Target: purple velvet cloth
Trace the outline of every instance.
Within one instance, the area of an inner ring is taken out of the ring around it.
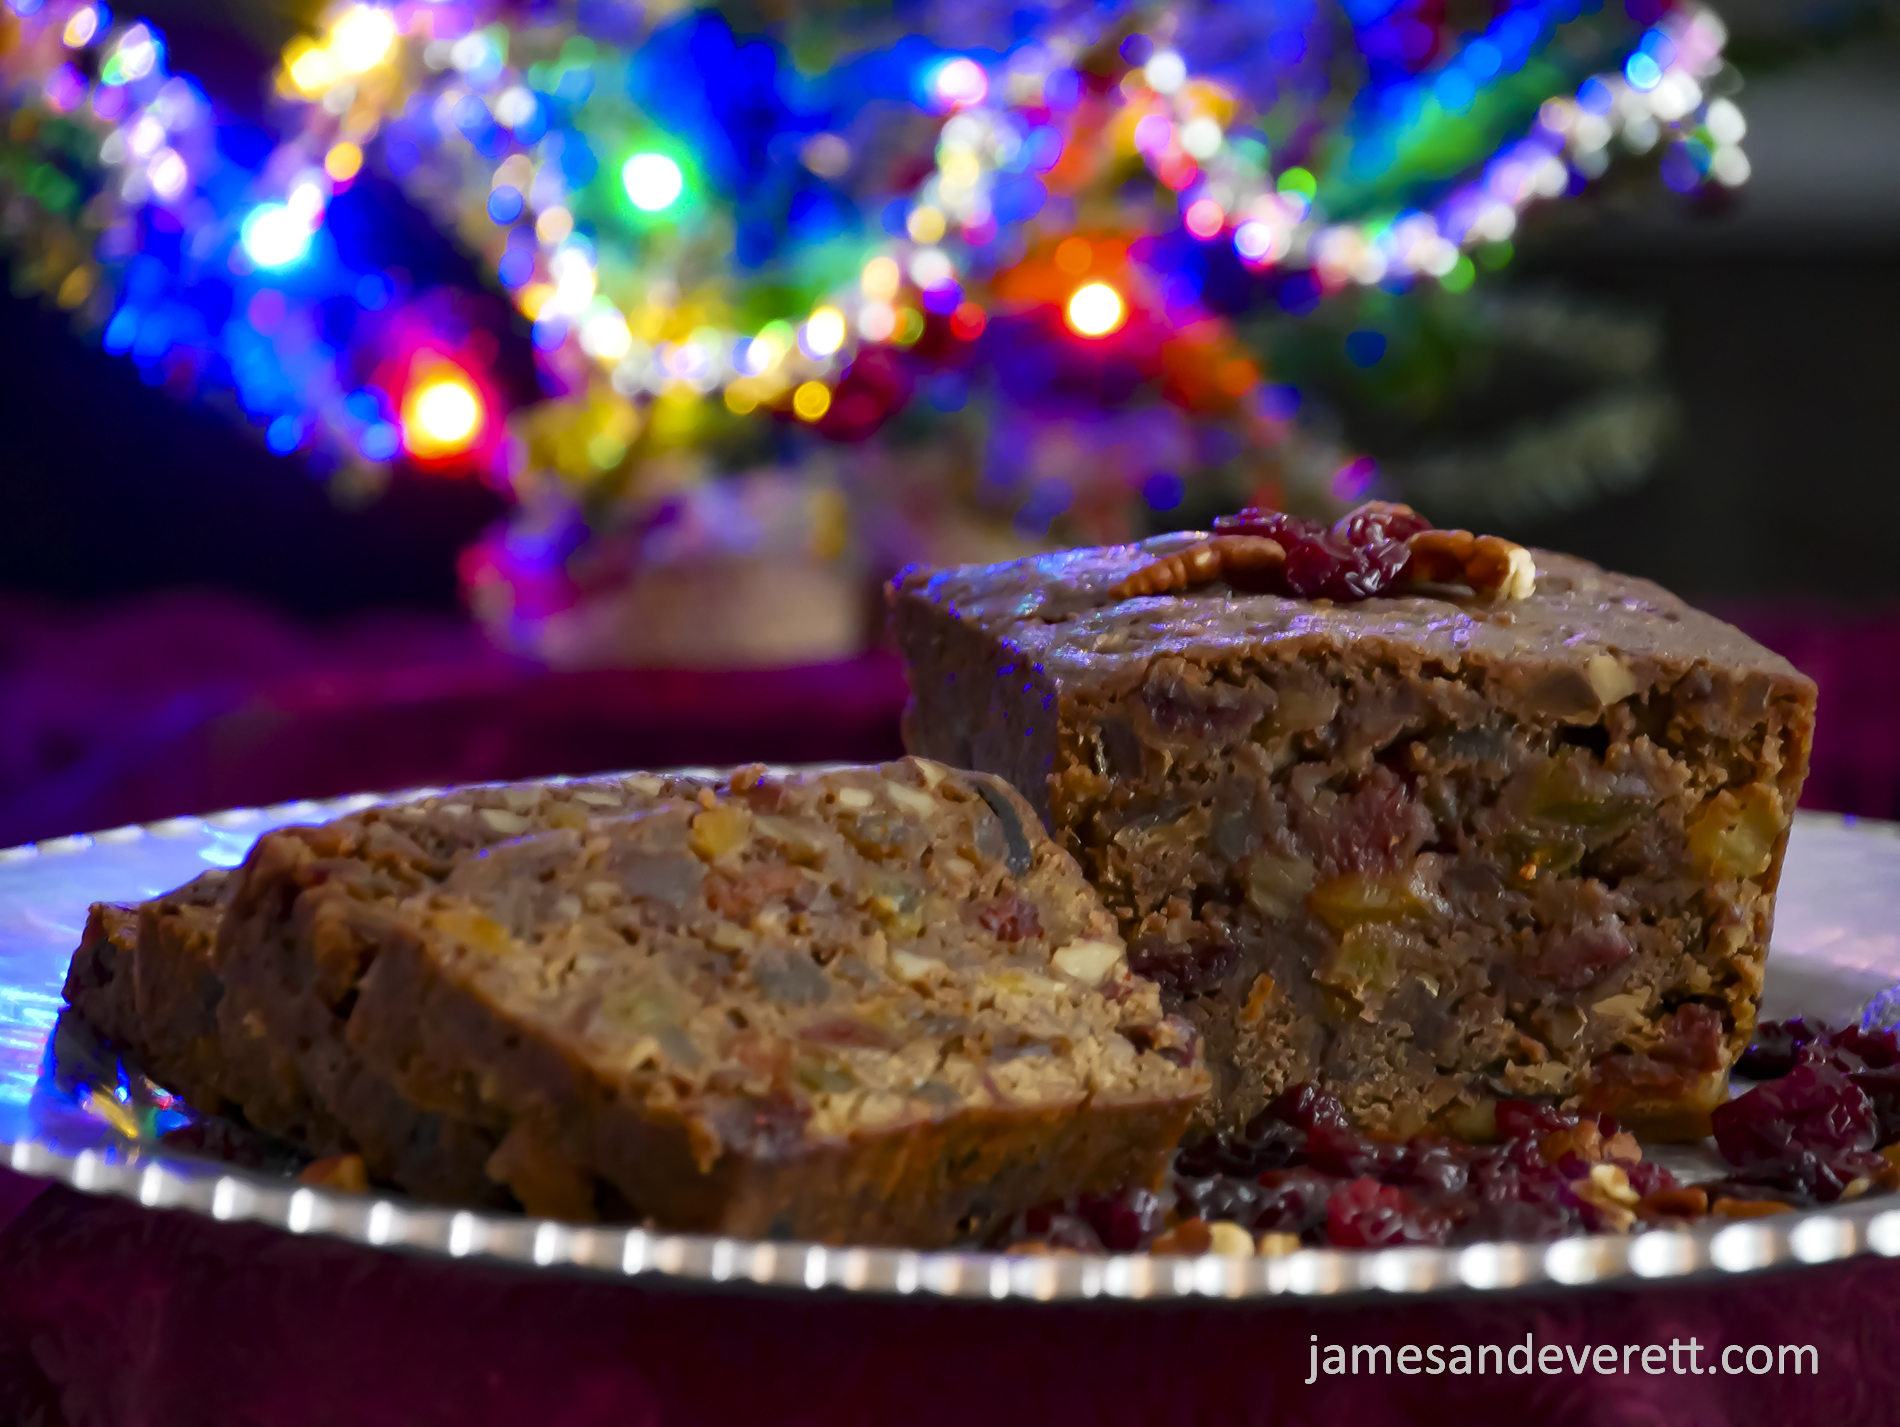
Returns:
[[[449,617],[387,614],[316,632],[230,596],[186,592],[77,612],[0,600],[0,846],[182,814],[363,791],[679,764],[886,759],[902,753],[897,726],[905,691],[898,661],[880,652],[828,666],[742,672],[612,671],[557,673],[493,649],[474,626]]]
[[[1849,1423],[1892,1422],[1900,1396],[1900,1355],[1894,1352],[1900,1269],[1882,1259],[1676,1288],[1331,1308],[1298,1305],[1040,1306],[676,1290],[424,1260],[99,1200],[59,1187],[40,1194],[0,1234],[0,1421],[64,1427],[181,1427],[251,1423],[282,1427],[481,1427],[765,1424],[1127,1424],[1131,1427],[1469,1421],[1561,1426]],[[1314,1335],[1324,1344],[1521,1345],[1530,1333],[1539,1346],[1702,1344],[1704,1366],[1726,1345],[1816,1344],[1816,1374],[1647,1376],[1634,1358],[1630,1374],[1347,1375],[1306,1384]]]
[[[724,673],[637,671],[556,673],[493,650],[473,626],[446,615],[382,614],[315,631],[232,595],[172,592],[80,611],[0,595],[0,845],[185,813],[374,789],[672,764],[889,758],[900,750],[897,722],[904,696],[901,668],[885,653],[816,668]],[[1870,816],[1900,817],[1900,615],[1847,614],[1819,607],[1731,606],[1720,611],[1814,676],[1822,686],[1820,723],[1805,806]]]

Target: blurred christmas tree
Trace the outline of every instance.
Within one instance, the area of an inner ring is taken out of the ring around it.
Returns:
[[[1498,290],[1480,274],[1509,260],[1523,214],[1603,179],[1617,150],[1679,192],[1707,196],[1746,178],[1720,23],[1705,9],[1638,0],[1612,12],[1575,0],[1457,6],[1437,0],[649,6],[602,0],[546,5],[357,3],[310,20],[284,47],[271,129],[245,123],[170,66],[157,26],[114,18],[102,0],[6,0],[0,11],[0,98],[9,112],[0,176],[16,280],[39,286],[159,382],[230,400],[270,443],[362,494],[389,480],[475,474],[505,490],[518,511],[464,560],[470,601],[500,638],[560,662],[761,663],[841,654],[865,638],[865,589],[898,562],[1000,556],[1048,542],[1128,539],[1252,501],[1318,511],[1389,493],[1451,521],[1558,507],[1639,477],[1669,423],[1651,333],[1637,320]],[[481,263],[493,291],[433,290],[392,268],[350,198],[366,167],[384,173]]]

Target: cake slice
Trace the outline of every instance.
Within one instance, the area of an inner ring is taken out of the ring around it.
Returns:
[[[81,938],[70,964],[62,994],[98,1037],[124,1051],[135,1045],[134,970],[139,925],[138,906],[114,903],[91,904]]]
[[[439,884],[408,899],[378,936],[348,1014],[347,1041],[411,1103],[499,1137],[489,1169],[530,1210],[573,1218],[642,1216],[672,1228],[833,1242],[939,1245],[979,1235],[1050,1196],[1156,1182],[1206,1084],[1185,1026],[1164,1016],[1155,987],[1131,977],[1113,920],[1019,796],[999,781],[910,760],[889,766],[777,777],[756,769],[618,821],[528,835],[461,860]]]
[[[69,968],[63,995],[89,1027],[152,1079],[195,1103],[216,1106],[219,1098],[208,1077],[214,1073],[216,984],[211,972],[211,954],[227,873],[213,869],[179,888],[142,904],[93,903],[86,926]]]
[[[658,777],[465,790],[262,837],[235,879],[216,954],[224,1083],[250,1123],[325,1155],[360,1152],[372,1176],[432,1199],[513,1203],[572,1217],[647,1215],[674,1226],[866,1241],[943,1242],[1051,1195],[1156,1178],[1206,1085],[1187,1025],[1162,1013],[1154,988],[1130,978],[1112,920],[1021,799],[997,781],[910,764],[778,779],[753,769],[722,788]],[[646,1024],[645,991],[680,1013],[682,986],[707,998],[695,1031]],[[635,1032],[603,1047],[578,1032],[589,1014]],[[689,976],[692,957],[711,957],[731,985]],[[845,1076],[884,1072],[851,1109]],[[474,960],[457,933],[473,925],[491,955]],[[526,991],[561,984],[558,1016]],[[779,1000],[822,1008],[785,1025]],[[859,1001],[890,1024],[853,1020]]]
[[[455,856],[537,827],[581,825],[591,818],[620,816],[648,799],[691,784],[639,775],[538,785],[476,787],[356,813],[319,828],[286,828],[264,835],[252,856],[261,866],[251,878],[216,869],[141,905],[95,904],[64,986],[67,1000],[92,1029],[119,1049],[137,1069],[206,1115],[236,1115],[254,1128],[326,1155],[355,1151],[353,1139],[312,1094],[306,1076],[322,1078],[327,1090],[379,1122],[383,1131],[369,1160],[377,1174],[443,1197],[494,1198],[498,1192],[482,1170],[494,1144],[419,1112],[360,1071],[342,1043],[335,1019],[271,982],[279,966],[251,944],[230,978],[219,948],[220,929],[236,893],[248,884],[242,918],[256,919],[259,900],[299,912],[303,920],[289,935],[337,939],[338,909],[384,896],[393,900],[445,873]]]
[[[1501,599],[1440,585],[1339,602],[1261,590],[1312,572],[1258,542],[1185,535],[992,565],[903,573],[890,592],[913,693],[905,733],[913,753],[1002,775],[1023,790],[1117,915],[1135,966],[1201,1031],[1214,1084],[1203,1122],[1238,1127],[1290,1083],[1321,1081],[1368,1127],[1399,1136],[1430,1126],[1481,1136],[1498,1097],[1550,1097],[1615,1114],[1652,1135],[1700,1136],[1755,1022],[1783,849],[1806,767],[1816,688],[1785,661],[1658,587],[1572,558],[1442,531],[1425,538],[1475,569],[1488,550]],[[1459,566],[1439,561],[1424,577],[1459,580]]]
[[[376,806],[324,825],[280,828],[260,837],[234,878],[213,956],[221,1095],[255,1128],[302,1146],[321,1157],[360,1152],[370,1177],[446,1202],[501,1202],[506,1196],[484,1172],[496,1141],[480,1127],[419,1109],[366,1068],[344,1035],[359,985],[404,899],[440,884],[462,857],[527,833],[582,826],[656,804],[696,783],[635,775],[534,784],[473,786],[408,802]]]
[[[217,933],[234,879],[225,869],[208,871],[178,889],[139,905],[137,945],[133,966],[134,1032],[126,1042],[142,1072],[208,1114],[224,1110],[232,1098],[224,1083],[224,1061],[216,1018],[223,987],[213,964]]]

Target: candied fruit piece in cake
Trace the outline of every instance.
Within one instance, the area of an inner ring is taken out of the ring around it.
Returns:
[[[408,898],[379,932],[346,1022],[349,1045],[411,1103],[494,1136],[489,1172],[532,1211],[579,1218],[634,1215],[676,1228],[835,1242],[941,1244],[979,1235],[1041,1200],[1156,1181],[1207,1083],[1185,1028],[1164,1013],[1157,988],[1132,976],[1114,920],[1020,797],[997,780],[913,760],[881,767],[779,777],[748,769],[727,785],[607,823],[522,836],[463,859],[439,883]]]
[[[1504,574],[1491,588],[1400,584],[1349,602],[1294,597],[1291,563],[1272,593],[1219,578],[1216,560],[1164,562],[1208,539],[1191,533],[992,565],[904,572],[889,593],[913,692],[904,727],[911,752],[1005,776],[1023,791],[1116,913],[1138,968],[1202,1037],[1215,1088],[1203,1114],[1206,1127],[1240,1127],[1287,1085],[1312,1079],[1337,1092],[1360,1122],[1392,1135],[1477,1122],[1496,1098],[1542,1096],[1610,1113],[1650,1134],[1700,1137],[1755,1023],[1783,849],[1806,768],[1816,689],[1786,662],[1656,586],[1562,555],[1410,527],[1362,532],[1363,541],[1407,539],[1413,551],[1470,546]],[[1318,560],[1330,548],[1290,526],[1280,532]],[[1276,527],[1254,512],[1232,529],[1272,537]],[[1344,549],[1360,538],[1348,520],[1327,537]]]

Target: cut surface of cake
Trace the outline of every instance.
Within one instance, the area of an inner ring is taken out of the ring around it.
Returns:
[[[649,1217],[667,1226],[839,1241],[938,1244],[981,1233],[1042,1198],[1156,1180],[1207,1086],[1190,1027],[1162,1010],[1155,986],[1131,976],[1114,920],[1019,796],[996,779],[907,762],[794,776],[749,769],[725,783],[649,776],[462,790],[265,835],[231,879],[216,940],[221,1095],[252,1124],[323,1155],[360,1153],[372,1178],[438,1200],[507,1204],[568,1217]]]
[[[1400,1135],[1429,1127],[1482,1136],[1498,1098],[1551,1097],[1610,1113],[1655,1136],[1700,1136],[1755,1022],[1783,849],[1806,767],[1816,688],[1785,661],[1655,585],[1555,553],[1518,551],[1496,567],[1522,597],[1499,600],[1436,585],[1343,602],[1243,590],[1214,571],[1221,540],[1188,534],[982,566],[904,572],[889,592],[913,691],[904,733],[912,753],[1005,776],[1022,790],[1117,914],[1134,964],[1202,1034],[1214,1085],[1203,1123],[1237,1127],[1293,1082],[1321,1081],[1369,1128]]]
[[[1163,1014],[1156,988],[1131,976],[1113,919],[1023,801],[998,781],[912,762],[779,778],[757,770],[619,821],[523,837],[461,861],[436,889],[407,900],[381,941],[349,1018],[349,1041],[410,1101],[500,1137],[490,1169],[530,1209],[567,1217],[648,1216],[669,1227],[829,1242],[943,1244],[979,1235],[1054,1192],[1092,1192],[1156,1180],[1206,1086],[1187,1027]]]
[[[371,1178],[443,1201],[505,1203],[506,1193],[485,1172],[497,1141],[485,1128],[418,1108],[367,1067],[346,1034],[360,986],[403,900],[437,886],[463,858],[516,837],[622,817],[697,787],[697,782],[639,774],[531,784],[473,786],[363,810],[324,825],[279,828],[262,836],[232,877],[213,955],[221,1096],[254,1128],[303,1146],[318,1156],[360,1153]]]

